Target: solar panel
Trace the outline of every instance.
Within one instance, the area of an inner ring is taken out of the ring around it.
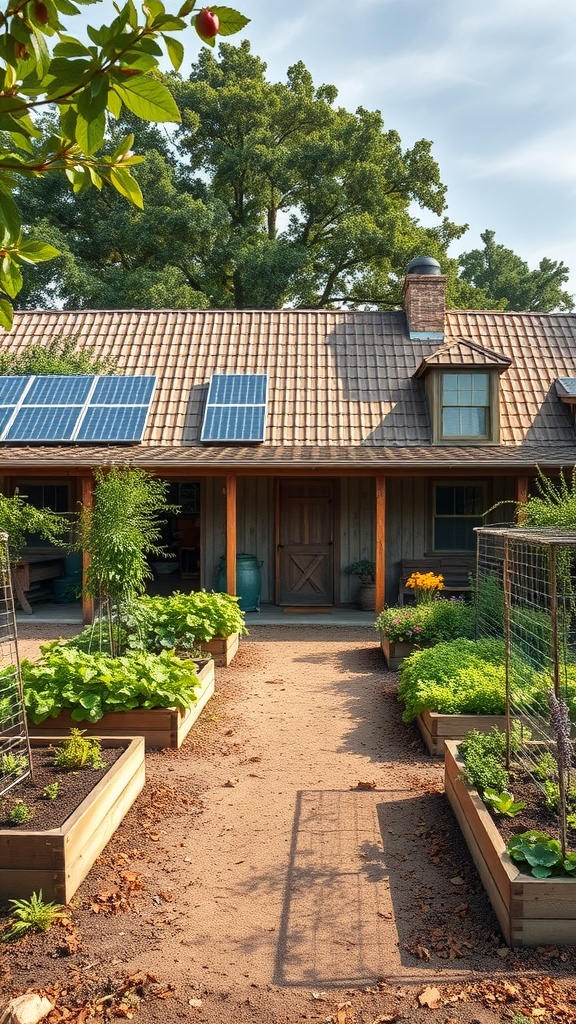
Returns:
[[[141,441],[145,426],[155,385],[155,376],[121,377],[44,375],[38,376],[0,378],[0,441],[38,443],[121,443]]]
[[[202,442],[263,442],[266,424],[268,389],[268,374],[214,374],[211,378],[200,438]]]

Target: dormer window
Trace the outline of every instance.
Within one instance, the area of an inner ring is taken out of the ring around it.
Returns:
[[[499,376],[511,366],[509,359],[465,339],[458,338],[451,341],[424,358],[414,374],[416,379],[424,379],[430,417],[432,443],[439,445],[472,445],[499,444]]]
[[[443,372],[442,377],[441,435],[443,440],[467,438],[490,440],[490,378],[488,373]]]

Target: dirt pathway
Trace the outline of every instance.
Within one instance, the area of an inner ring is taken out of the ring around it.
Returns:
[[[574,952],[506,951],[493,915],[442,791],[442,765],[426,756],[414,731],[401,723],[394,673],[387,673],[372,630],[334,628],[260,627],[243,643],[232,667],[217,672],[217,693],[181,751],[147,755],[147,788],[77,895],[75,915],[84,941],[74,958],[75,967],[99,980],[104,972],[125,976],[144,969],[176,989],[170,1000],[147,1003],[145,1017],[151,1024],[172,1021],[294,1022],[300,1018],[325,1020],[347,1002],[341,1021],[411,1020],[418,994],[428,985],[449,986],[447,1001],[438,1011],[427,1009],[426,1021],[479,1021],[486,1024],[502,1019],[483,995],[474,998],[470,986],[487,977],[496,986],[519,971],[532,978],[554,973],[559,979],[574,973]],[[53,958],[54,940],[49,934],[36,939],[31,967],[12,955],[12,977],[23,987],[67,976],[72,964]],[[31,654],[35,638],[21,639]]]

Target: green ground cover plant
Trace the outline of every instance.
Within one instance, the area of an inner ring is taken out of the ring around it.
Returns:
[[[510,777],[505,767],[506,745],[506,734],[495,727],[488,733],[481,733],[475,730],[469,732],[459,745],[459,753],[464,763],[464,776],[469,783],[477,788],[482,796],[485,790],[491,790],[500,793],[504,791],[509,792]]]
[[[126,624],[129,631],[128,646],[145,650],[159,652],[167,648],[192,649],[202,642],[234,633],[246,634],[244,615],[238,604],[238,597],[223,593],[202,590],[186,594],[177,591],[166,597],[152,597],[144,595],[135,602]]]
[[[470,640],[462,638],[412,653],[403,663],[400,669],[398,693],[405,706],[403,720],[408,723],[425,710],[446,714],[470,714],[503,715],[505,711],[506,681],[504,641],[493,639]],[[513,691],[517,691],[523,710],[542,714],[547,712],[547,693],[551,680],[518,655],[513,655],[510,664]],[[571,709],[576,709],[576,666],[565,666],[561,690]]]
[[[64,741],[54,748],[53,761],[55,767],[68,771],[77,771],[84,768],[99,769],[106,766],[102,756],[102,747],[99,740],[85,736],[83,731],[78,729],[71,729],[70,734]]]
[[[38,893],[32,893],[29,899],[11,899],[9,902],[12,908],[11,918],[8,929],[3,932],[1,941],[11,941],[30,931],[46,931],[58,919],[65,915],[65,906],[52,902],[44,902],[41,889]]]
[[[84,652],[53,641],[41,647],[42,657],[36,662],[22,661],[22,675],[26,712],[29,719],[36,725],[68,708],[74,721],[98,722],[106,713],[141,708],[169,707],[188,708],[197,701],[196,688],[200,686],[194,661],[187,659],[179,659],[171,649],[158,655],[134,650],[116,658],[104,652]]]
[[[428,645],[452,640],[460,637],[473,638],[475,630],[475,612],[472,605],[458,600],[437,599],[428,603],[420,603],[413,606],[393,607],[384,609],[376,619],[375,626],[390,642],[407,642],[422,645]]]

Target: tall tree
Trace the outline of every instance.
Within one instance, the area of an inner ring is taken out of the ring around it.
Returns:
[[[557,310],[573,310],[575,298],[562,289],[569,277],[569,268],[563,263],[544,258],[540,261],[538,269],[531,270],[526,262],[511,250],[495,241],[495,231],[486,230],[480,235],[485,247],[462,254],[459,259],[462,279],[475,287],[483,290],[488,297],[507,309],[546,312]]]
[[[411,149],[403,149],[397,131],[386,130],[380,112],[359,108],[354,114],[336,105],[337,89],[325,85],[315,88],[310,74],[301,61],[289,69],[286,83],[268,83],[265,65],[244,42],[239,48],[222,43],[218,58],[209,50],[201,53],[186,83],[173,74],[171,86],[183,118],[178,144],[183,158],[189,162],[191,175],[199,171],[208,176],[214,197],[225,206],[228,222],[216,263],[208,256],[213,279],[212,294],[221,296],[220,303],[237,307],[291,304],[316,307],[344,304],[386,306],[397,304],[401,298],[400,282],[409,259],[424,250],[445,258],[447,244],[466,230],[441,217],[446,207],[445,190],[428,140],[419,140]],[[439,216],[439,227],[425,230],[412,212],[415,206]]]

